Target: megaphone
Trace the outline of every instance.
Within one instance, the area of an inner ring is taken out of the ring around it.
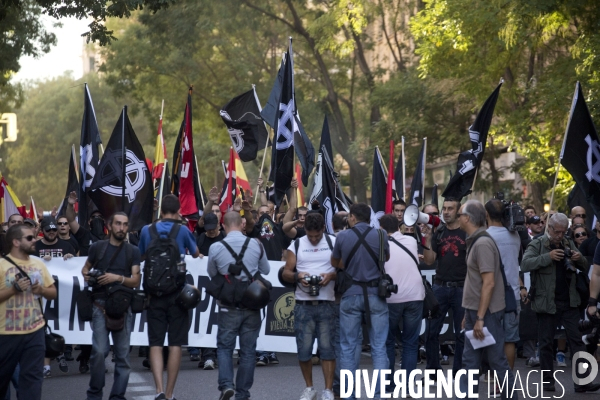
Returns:
[[[436,227],[441,223],[441,219],[436,216],[427,214],[419,211],[418,207],[415,205],[411,205],[406,208],[403,219],[406,226],[413,226],[418,223],[422,223],[432,225]]]

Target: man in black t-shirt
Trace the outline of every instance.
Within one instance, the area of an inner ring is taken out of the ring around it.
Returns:
[[[432,287],[440,306],[440,312],[438,317],[427,320],[428,332],[426,345],[427,369],[441,369],[439,358],[439,337],[446,314],[450,308],[452,309],[454,330],[456,343],[455,354],[453,364],[453,374],[462,368],[462,358],[464,338],[460,332],[464,311],[462,306],[463,288],[467,271],[466,260],[466,232],[460,229],[459,215],[460,201],[448,198],[444,201],[442,211],[446,225],[438,228],[436,232],[427,238],[426,246],[429,250],[425,249],[423,253],[425,263],[431,265],[437,260],[436,274]]]
[[[71,236],[70,227],[67,217],[63,215],[57,217],[58,237],[60,239],[69,242],[76,252],[76,257],[79,253],[79,244],[76,238],[72,234]]]
[[[104,221],[101,213],[97,210],[93,211],[85,227],[79,224],[77,220],[74,208],[74,204],[78,201],[76,192],[71,192],[68,198],[68,202],[65,215],[69,223],[70,230],[77,241],[79,245],[79,256],[88,256],[88,251],[91,244],[96,242],[105,238],[104,231]]]
[[[269,205],[260,205],[258,212],[259,217],[258,222],[255,222],[251,213],[244,214],[247,218],[246,232],[249,237],[258,238],[262,243],[266,253],[268,260],[275,261],[281,261],[282,259],[284,246],[284,235],[280,225],[275,223],[269,215]]]
[[[108,222],[109,234],[109,239],[100,241],[92,245],[89,250],[89,255],[82,270],[85,281],[89,282],[91,270],[99,270],[105,273],[96,278],[97,284],[93,286],[93,319],[91,323],[93,333],[92,340],[92,352],[90,360],[90,380],[87,396],[87,400],[101,400],[103,395],[103,389],[105,382],[105,358],[110,349],[109,338],[109,333],[113,340],[113,352],[115,359],[115,369],[113,386],[111,392],[111,398],[124,398],[131,368],[129,358],[130,337],[132,324],[132,314],[130,308],[125,312],[122,330],[109,332],[106,327],[104,308],[107,297],[107,288],[114,286],[121,285],[131,288],[139,287],[141,281],[140,266],[141,255],[139,249],[125,241],[129,223],[127,214],[119,212],[109,218]]]
[[[53,217],[46,217],[42,220],[41,227],[43,238],[35,243],[36,251],[38,251],[39,257],[49,262],[53,258],[61,257],[66,260],[75,256],[77,252],[70,243],[58,238],[58,227],[56,221]]]
[[[220,229],[220,224],[218,219],[216,215],[212,212],[204,215],[204,226],[205,232],[201,233],[196,240],[197,246],[202,256],[208,255],[208,252],[211,245],[221,240],[225,237],[224,233]]]

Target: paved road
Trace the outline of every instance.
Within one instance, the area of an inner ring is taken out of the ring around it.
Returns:
[[[304,388],[303,382],[295,354],[278,353],[280,364],[256,368],[254,385],[251,391],[253,400],[288,400],[297,399]],[[189,361],[186,351],[175,393],[178,400],[216,400],[219,396],[217,385],[218,370],[206,371],[197,368],[197,363]],[[56,363],[52,363],[52,378],[45,379],[43,389],[43,400],[69,399],[69,400],[84,399],[90,374],[82,375],[78,373],[78,362],[69,362],[70,372],[66,374],[60,372]],[[132,362],[133,370],[131,374],[127,394],[128,400],[153,400],[155,391],[151,372],[142,366],[142,359],[137,356],[137,347],[132,353]],[[544,392],[544,397],[572,399],[592,399],[600,394],[574,394],[570,377],[571,373],[570,363],[564,372],[559,372],[557,377],[565,388],[565,394],[558,385],[555,393]],[[540,375],[525,366],[525,360],[517,359],[517,367],[523,386],[527,385],[527,374],[529,373],[529,393],[519,393],[520,399],[541,398],[538,387]],[[320,366],[314,366],[313,373],[315,386],[320,392],[324,387]],[[112,384],[112,375],[113,365],[109,357],[106,362],[108,370],[106,382],[109,391]],[[361,360],[361,368],[370,368],[370,358],[364,353]],[[487,398],[487,384],[481,383],[481,398]],[[109,398],[106,391],[104,398]],[[366,398],[363,388],[363,399]],[[423,363],[417,367],[423,367]]]

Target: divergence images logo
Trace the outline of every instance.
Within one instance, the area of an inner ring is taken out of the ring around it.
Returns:
[[[580,385],[585,385],[593,382],[596,377],[598,373],[598,365],[594,357],[585,351],[581,351],[574,354],[572,368],[572,378],[575,384]]]

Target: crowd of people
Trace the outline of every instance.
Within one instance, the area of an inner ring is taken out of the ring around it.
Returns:
[[[176,195],[163,196],[157,221],[138,232],[130,232],[126,213],[103,216],[94,211],[88,221],[77,221],[74,207],[78,196],[71,192],[64,215],[45,215],[38,222],[14,213],[3,227],[0,291],[0,399],[9,398],[11,381],[20,399],[41,399],[43,379],[51,376],[51,358],[44,358],[44,318],[41,299],[53,300],[58,293],[45,260],[87,257],[81,273],[91,288],[92,345],[79,345],[79,372],[91,374],[86,399],[102,399],[105,383],[105,360],[112,350],[115,367],[110,399],[125,399],[131,367],[129,356],[133,312],[129,307],[116,318],[108,318],[113,293],[143,286],[147,292],[148,347],[139,350],[156,383],[156,400],[173,399],[184,346],[200,369],[218,369],[219,399],[249,400],[256,366],[279,363],[276,353],[255,351],[261,324],[261,313],[245,299],[219,297],[217,349],[188,347],[189,312],[178,302],[182,286],[174,279],[176,290],[156,289],[141,270],[142,260],[158,269],[162,262],[177,265],[180,254],[208,258],[207,272],[214,283],[224,276],[250,290],[251,284],[270,272],[270,261],[285,261],[279,279],[294,290],[295,304],[293,312],[299,369],[306,385],[299,400],[340,399],[340,370],[358,370],[362,351],[368,348],[374,369],[403,369],[408,376],[424,360],[426,369],[441,370],[446,364],[454,376],[460,369],[479,369],[483,376],[489,370],[508,377],[509,386],[500,390],[502,398],[510,398],[516,358],[525,358],[526,365],[544,370],[543,391],[555,391],[554,366],[566,367],[566,355],[582,351],[594,353],[597,345],[585,346],[577,325],[586,312],[591,322],[598,319],[596,295],[600,292],[600,267],[593,268],[588,298],[580,293],[577,280],[599,262],[600,223],[591,233],[586,227],[587,217],[582,207],[573,208],[569,216],[553,211],[540,215],[530,206],[524,207],[525,225],[522,231],[509,230],[504,223],[505,203],[495,198],[482,205],[481,201],[445,198],[440,215],[437,204],[426,204],[421,212],[443,219],[439,226],[424,223],[408,224],[404,221],[405,201],[395,200],[392,212],[372,221],[372,209],[364,203],[352,204],[348,212],[339,212],[332,216],[333,232],[327,233],[325,215],[318,206],[297,207],[296,191],[292,189],[286,213],[277,213],[274,204],[267,199],[263,181],[259,180],[260,206],[255,210],[251,201],[238,199],[225,214],[219,207],[219,191],[213,187],[195,229],[189,230]],[[431,287],[440,311],[425,316],[425,335],[421,335],[426,289],[421,276],[424,269],[436,269]],[[536,337],[520,338],[520,314],[525,307],[538,324]],[[454,341],[440,344],[440,334],[448,311],[453,317]],[[67,370],[76,344],[69,344],[55,360],[61,371]],[[463,332],[472,331],[476,340],[492,334],[496,344],[476,349]],[[313,366],[320,363],[326,387],[317,389],[313,382]],[[574,384],[576,393],[600,390],[600,383]],[[175,245],[174,255],[155,255],[163,243]],[[377,383],[375,398],[394,389]],[[239,342],[237,373],[234,378],[234,355],[237,338]],[[531,273],[530,288],[524,287],[524,272]],[[460,376],[460,388],[466,392],[466,375]],[[163,369],[167,370],[167,380],[163,383]],[[236,264],[242,271],[231,272]]]

